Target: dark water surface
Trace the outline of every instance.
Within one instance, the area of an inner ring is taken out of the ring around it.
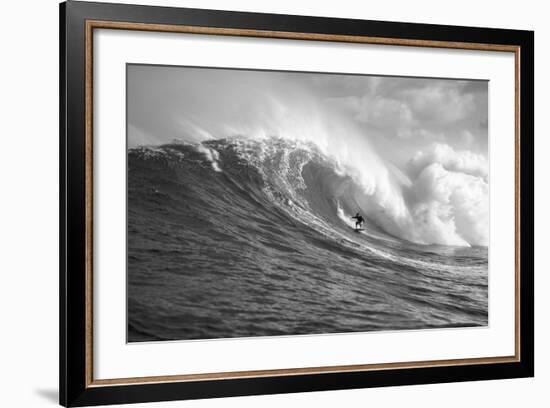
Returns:
[[[329,160],[310,147],[276,139],[262,142],[218,140],[195,146],[179,144],[129,150],[128,158],[128,338],[129,342],[327,333],[475,326],[488,325],[488,255],[486,247],[454,247],[417,245],[390,236],[376,226],[376,220],[367,219],[364,232],[354,232],[348,217],[359,208],[353,196],[358,187],[348,178],[340,174]]]

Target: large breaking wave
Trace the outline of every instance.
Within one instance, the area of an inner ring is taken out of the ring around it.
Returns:
[[[128,219],[129,337],[131,341],[313,333],[483,325],[487,323],[487,248],[415,244],[406,240],[428,240],[432,223],[440,229],[433,235],[441,239],[443,226],[429,219],[427,206],[462,206],[459,193],[453,192],[462,177],[438,164],[427,165],[409,186],[394,180],[388,170],[386,196],[376,189],[367,189],[361,178],[312,143],[276,138],[251,139],[231,138],[194,143],[177,143],[131,149],[128,154]],[[449,178],[447,190],[438,193],[442,197],[405,198],[405,188],[428,188],[438,175]],[[355,232],[350,216],[358,211],[366,215],[365,232]],[[459,223],[454,221],[454,230],[445,232],[457,236]]]
[[[268,182],[264,190],[273,200],[283,197],[287,200],[284,208],[303,221],[319,222],[310,207],[324,203],[324,217],[337,217],[349,224],[348,215],[362,212],[370,223],[388,234],[414,243],[462,246],[487,246],[489,238],[489,196],[487,163],[483,157],[469,152],[458,152],[446,145],[436,144],[426,151],[420,151],[410,160],[406,174],[390,164],[384,163],[364,141],[359,149],[349,149],[346,144],[338,147],[318,144],[307,140],[263,136],[258,138],[236,137],[189,144],[186,149],[193,148],[211,163],[212,169],[217,172],[232,172],[227,163],[220,163],[220,154],[228,161],[228,151],[244,163],[254,167]],[[303,171],[306,164],[316,165],[318,178],[324,189],[316,192],[318,196],[313,198],[310,191],[305,188]],[[174,144],[167,149],[182,149],[182,145]],[[310,195],[306,200],[305,192]]]

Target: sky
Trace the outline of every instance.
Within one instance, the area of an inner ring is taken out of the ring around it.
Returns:
[[[175,139],[199,141],[205,139],[233,136],[230,132],[262,131],[276,135],[285,120],[299,121],[298,115],[309,119],[309,127],[315,127],[323,119],[325,128],[334,116],[347,127],[352,126],[368,140],[375,150],[391,162],[401,167],[416,153],[435,143],[442,143],[460,151],[465,150],[487,157],[488,141],[488,82],[462,80],[284,72],[216,69],[136,65],[128,65],[128,129],[129,145],[166,143]]]

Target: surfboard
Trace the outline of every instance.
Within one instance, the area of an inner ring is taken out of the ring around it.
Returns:
[[[354,231],[357,232],[363,231],[366,230],[361,228],[359,229],[355,229],[354,227]]]

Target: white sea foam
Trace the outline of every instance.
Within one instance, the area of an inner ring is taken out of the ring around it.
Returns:
[[[211,163],[213,169],[217,172],[222,172],[218,162],[219,158],[219,154],[215,149],[208,147],[204,146],[202,143],[196,145],[196,149],[200,152],[205,155],[206,159]]]
[[[352,228],[355,228],[355,224],[352,220],[350,216],[346,215],[340,204],[341,203],[337,203],[337,216],[348,226]]]
[[[421,172],[412,185],[414,196],[411,207],[415,228],[420,237],[427,243],[435,243],[451,245],[488,245],[489,237],[489,191],[488,184],[482,176],[477,176],[458,171],[447,170],[442,163],[435,162],[426,166]]]

